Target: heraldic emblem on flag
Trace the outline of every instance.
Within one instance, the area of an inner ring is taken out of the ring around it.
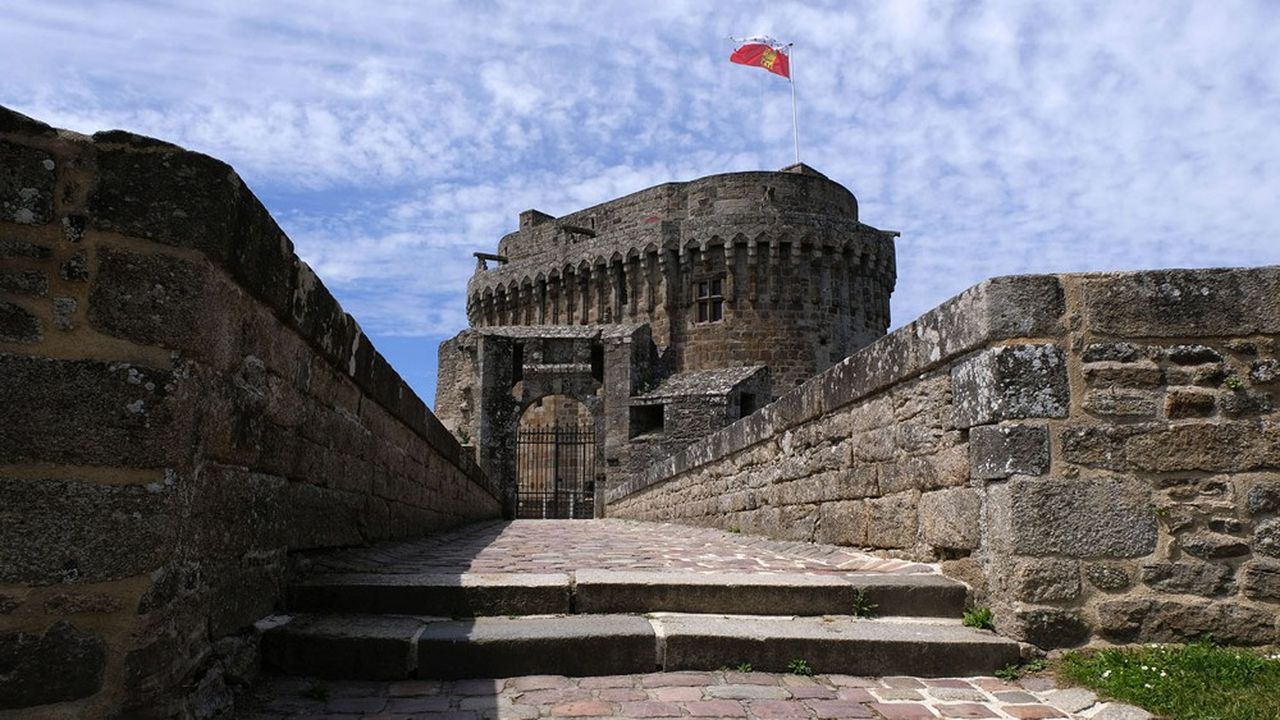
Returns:
[[[785,46],[770,38],[756,37],[752,38],[739,39],[743,44],[733,52],[730,58],[731,62],[744,65],[760,67],[780,76],[790,79],[789,57]]]

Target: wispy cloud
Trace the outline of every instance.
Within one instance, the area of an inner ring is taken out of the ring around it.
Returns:
[[[865,222],[902,231],[894,320],[900,324],[983,277],[1008,273],[1280,262],[1280,5],[1270,2],[960,3],[905,0],[872,4],[782,2],[718,4],[702,2],[599,3],[435,2],[111,3],[85,0],[10,6],[0,27],[0,64],[22,70],[0,74],[0,103],[82,132],[117,126],[162,137],[230,161],[258,192],[343,302],[373,335],[423,335],[424,351],[410,377],[430,376],[434,342],[460,328],[471,250],[490,249],[527,206],[559,214],[664,181],[733,170],[778,168],[790,162],[790,110],[785,81],[726,63],[728,33],[766,33],[794,40],[804,159],[856,192]]]

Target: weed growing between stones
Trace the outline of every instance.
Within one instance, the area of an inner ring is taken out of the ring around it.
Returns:
[[[871,602],[866,590],[859,588],[854,593],[851,609],[851,613],[857,617],[868,617],[872,616],[878,607],[878,604]]]
[[[753,671],[753,667],[751,663],[744,662],[736,665],[733,669],[736,672],[744,673],[748,673]]]
[[[1057,668],[1064,680],[1090,687],[1105,696],[1137,705],[1171,720],[1280,720],[1280,653],[1266,655],[1251,649],[1223,647],[1206,640],[1184,645],[1159,645],[1067,653]]]
[[[1026,675],[1044,671],[1048,666],[1047,660],[1039,659],[1035,659],[1022,664],[1012,664],[996,671],[995,675],[999,678],[1010,682],[1015,681]]]
[[[811,676],[815,673],[805,659],[792,659],[787,666],[787,670],[790,674],[805,676]]]
[[[992,611],[986,607],[972,607],[964,611],[962,624],[967,627],[989,630],[994,630],[994,617]]]
[[[1244,388],[1244,381],[1239,376],[1231,375],[1226,378],[1223,382],[1224,387],[1235,392]]]

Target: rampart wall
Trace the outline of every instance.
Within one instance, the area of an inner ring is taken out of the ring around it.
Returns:
[[[720,527],[776,537],[860,546],[903,557],[942,561],[945,571],[972,584],[977,602],[994,607],[998,631],[1044,647],[1072,646],[1091,641],[1169,641],[1209,634],[1224,642],[1253,644],[1280,643],[1280,413],[1275,398],[1280,382],[1280,267],[997,278],[978,285],[824,372],[771,405],[665,460],[607,495],[607,516]]]
[[[500,514],[500,494],[292,250],[292,244],[229,165],[169,144],[117,131],[86,136],[60,131],[0,108],[0,551],[0,716],[77,717],[207,717],[230,702],[232,692],[252,679],[258,660],[253,623],[276,608],[291,552],[417,535]]]

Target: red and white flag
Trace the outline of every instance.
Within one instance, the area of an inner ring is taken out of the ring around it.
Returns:
[[[733,38],[742,43],[730,56],[730,62],[744,65],[760,67],[780,76],[790,79],[790,70],[787,46],[769,38],[763,37]]]

